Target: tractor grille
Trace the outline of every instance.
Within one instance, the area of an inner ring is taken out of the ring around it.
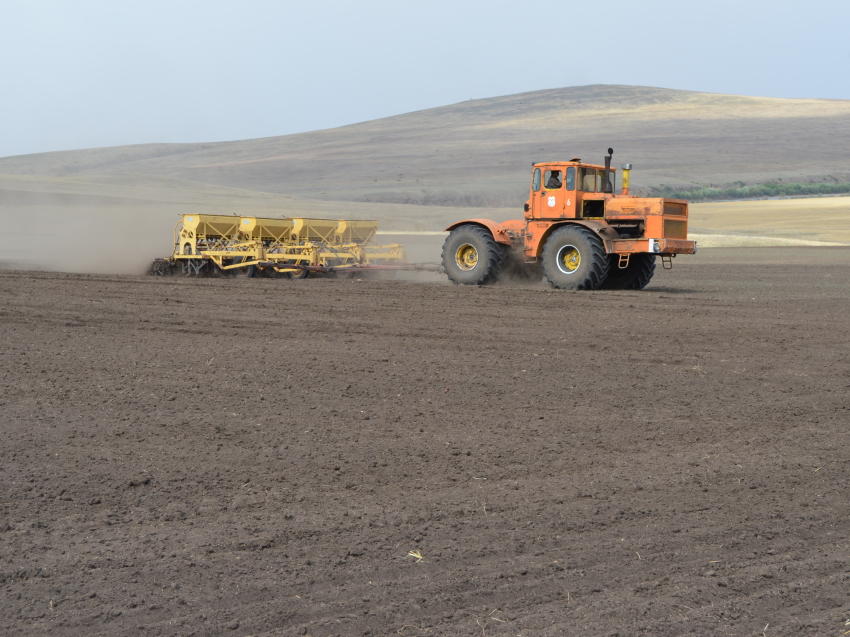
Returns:
[[[682,204],[664,202],[664,215],[669,215],[686,216],[687,212],[686,205]]]
[[[664,238],[681,239],[687,239],[687,222],[683,220],[673,219],[664,219]]]

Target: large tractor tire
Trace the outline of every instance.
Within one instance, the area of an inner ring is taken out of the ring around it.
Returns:
[[[596,290],[603,284],[609,271],[610,262],[602,242],[592,231],[580,226],[568,225],[556,229],[548,238],[543,248],[542,259],[544,274],[553,287],[562,289],[583,290]]]
[[[453,229],[444,242],[442,253],[442,263],[448,278],[456,284],[483,285],[495,282],[503,268],[507,257],[507,247],[495,241],[490,232],[479,226],[468,224]]]
[[[639,253],[630,255],[628,267],[622,269],[618,267],[619,255],[610,255],[610,266],[608,274],[602,285],[602,289],[621,290],[641,290],[647,286],[654,274],[656,266],[656,255],[647,253]]]

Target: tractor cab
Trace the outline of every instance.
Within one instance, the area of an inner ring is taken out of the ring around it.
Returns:
[[[550,162],[533,164],[529,198],[524,207],[526,219],[603,218],[605,211],[605,198],[612,198],[616,182],[616,169],[604,166],[581,163],[579,158],[574,158],[568,162]]]

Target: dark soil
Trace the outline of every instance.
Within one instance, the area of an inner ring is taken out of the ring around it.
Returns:
[[[201,279],[0,273],[0,425],[0,635],[478,635],[841,635],[850,616],[850,410],[850,250],[840,249],[705,251],[658,274],[646,292],[564,292],[536,286],[472,288],[406,281]]]

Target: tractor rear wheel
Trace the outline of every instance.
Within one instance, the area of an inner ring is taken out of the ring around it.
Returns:
[[[507,255],[506,247],[496,242],[490,232],[479,226],[468,224],[455,228],[445,240],[442,251],[442,263],[448,278],[456,284],[483,285],[495,282],[505,263]]]
[[[656,255],[646,253],[639,253],[630,255],[628,267],[622,269],[618,267],[619,255],[610,255],[610,266],[608,275],[602,285],[602,289],[623,290],[641,290],[647,286],[654,274],[656,266]]]
[[[582,226],[568,225],[556,229],[546,241],[542,254],[542,263],[545,276],[553,287],[562,289],[585,290],[593,290],[600,287],[608,274],[610,262],[602,242],[593,232]]]

